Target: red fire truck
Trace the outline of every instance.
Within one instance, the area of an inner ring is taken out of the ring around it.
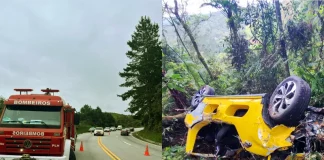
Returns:
[[[74,152],[75,151],[76,135],[76,126],[79,122],[79,117],[75,115],[75,109],[68,104],[67,105],[60,96],[55,96],[54,93],[60,91],[47,88],[42,90],[46,94],[27,94],[33,90],[31,89],[14,89],[15,91],[20,92],[20,94],[12,95],[4,102],[5,106],[1,115],[0,124],[0,160],[14,160],[18,159],[39,160],[76,160]]]

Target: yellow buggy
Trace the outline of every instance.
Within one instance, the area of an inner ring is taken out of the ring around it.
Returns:
[[[186,147],[186,154],[207,157],[220,157],[232,159],[242,159],[252,157],[256,159],[286,159],[294,157],[294,159],[303,157],[310,152],[323,149],[320,144],[322,133],[322,124],[324,112],[321,109],[309,106],[311,91],[309,85],[302,79],[296,76],[290,76],[281,82],[274,91],[271,96],[267,94],[234,95],[226,96],[216,96],[214,89],[208,86],[204,86],[193,96],[191,104],[193,108],[185,117],[185,123],[188,128]],[[196,142],[202,141],[206,141],[208,145],[203,146]]]

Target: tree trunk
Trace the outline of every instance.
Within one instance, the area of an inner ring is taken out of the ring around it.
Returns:
[[[191,29],[189,27],[183,20],[180,16],[178,12],[178,5],[177,0],[174,0],[175,5],[175,9],[174,13],[176,17],[179,21],[183,27],[185,31],[188,35],[190,39],[197,54],[198,59],[200,60],[204,67],[207,71],[209,75],[212,80],[215,80],[216,78],[211,72],[204,58],[200,52],[196,41],[194,37],[193,36]]]
[[[276,15],[279,31],[279,53],[283,59],[285,63],[284,62],[286,74],[287,77],[290,76],[289,64],[287,60],[288,60],[287,52],[286,49],[286,45],[285,38],[284,34],[282,21],[280,9],[280,5],[279,0],[275,0]]]

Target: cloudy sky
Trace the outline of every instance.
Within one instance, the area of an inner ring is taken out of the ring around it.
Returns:
[[[0,95],[6,98],[10,95],[14,93],[13,88],[33,88],[35,93],[46,87],[58,89],[61,91],[60,95],[69,103],[79,110],[84,104],[88,104],[94,107],[99,106],[105,111],[123,113],[128,106],[128,102],[124,102],[115,95],[124,93],[127,90],[118,86],[125,81],[117,75],[126,66],[128,59],[125,54],[129,48],[126,43],[130,39],[141,16],[145,15],[150,17],[152,21],[160,25],[162,20],[162,8],[160,0],[130,0],[126,1],[108,0],[27,0],[12,0],[8,1],[0,1]]]
[[[197,14],[201,13],[204,14],[208,14],[208,13],[217,11],[218,10],[210,6],[199,7],[202,5],[200,4],[206,3],[211,1],[209,0],[182,0],[184,1],[181,1],[186,3],[186,10],[188,13],[189,14]],[[256,2],[256,0],[238,0],[238,5],[244,7],[246,7],[248,3]],[[164,2],[162,3],[166,3],[170,6],[174,6],[174,0],[161,0]],[[182,2],[179,0],[178,1],[179,4]],[[270,2],[272,2],[272,0],[267,0]]]

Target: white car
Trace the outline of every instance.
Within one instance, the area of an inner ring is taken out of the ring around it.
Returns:
[[[122,130],[122,125],[118,125],[117,128],[117,130]]]
[[[110,132],[112,130],[108,127],[106,127],[105,129],[104,127],[104,132]]]
[[[112,131],[116,131],[116,127],[111,127],[110,130]]]
[[[96,127],[94,131],[94,136],[101,135],[99,136],[104,136],[104,129],[101,127]]]

